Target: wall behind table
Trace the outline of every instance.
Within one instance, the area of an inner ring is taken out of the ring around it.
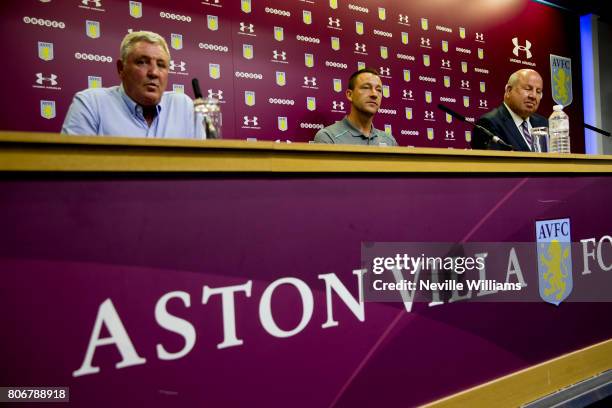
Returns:
[[[484,1],[480,3],[421,1],[404,2],[327,0],[282,2],[275,0],[209,0],[182,2],[161,1],[134,2],[119,0],[77,1],[31,1],[3,3],[0,29],[11,62],[9,80],[4,86],[8,95],[0,112],[0,125],[2,129],[58,132],[74,93],[90,86],[111,86],[119,83],[115,67],[120,40],[130,28],[158,31],[173,45],[169,88],[192,95],[190,78],[198,77],[206,94],[222,98],[225,137],[310,141],[316,130],[342,118],[350,108],[343,94],[348,76],[362,64],[380,69],[386,89],[382,110],[376,118],[374,126],[391,131],[402,145],[466,148],[471,135],[468,126],[453,120],[435,107],[441,102],[474,119],[500,103],[506,78],[517,68],[532,66],[544,76],[546,94],[539,111],[547,117],[552,109],[549,55],[553,54],[572,58],[573,101],[567,109],[572,119],[573,150],[584,151],[581,128],[582,116],[578,21],[575,15],[533,2],[518,1],[500,6]]]

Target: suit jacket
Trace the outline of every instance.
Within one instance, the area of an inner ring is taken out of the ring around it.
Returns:
[[[530,151],[522,135],[516,125],[510,113],[503,103],[500,106],[482,116],[476,123],[484,127],[513,147],[516,151]],[[505,150],[503,147],[489,140],[486,134],[475,127],[471,145],[473,149]],[[534,114],[528,119],[532,127],[548,127],[548,120],[544,117],[538,114]]]

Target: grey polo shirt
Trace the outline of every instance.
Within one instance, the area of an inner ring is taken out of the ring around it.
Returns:
[[[318,131],[314,139],[314,143],[341,144],[364,145],[379,145],[383,144],[389,146],[397,146],[398,144],[392,135],[389,135],[385,132],[377,129],[372,126],[370,137],[365,135],[351,124],[346,116],[342,120],[335,123]]]

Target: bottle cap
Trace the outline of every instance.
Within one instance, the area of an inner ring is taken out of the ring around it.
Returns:
[[[553,108],[554,111],[562,111],[564,106],[562,105],[554,105]]]

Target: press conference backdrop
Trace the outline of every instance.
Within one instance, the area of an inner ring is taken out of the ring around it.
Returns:
[[[435,108],[440,102],[473,119],[500,104],[507,75],[524,66],[539,70],[545,81],[545,94],[539,112],[548,117],[555,103],[563,103],[571,119],[572,151],[583,153],[581,76],[578,17],[533,1],[479,2],[417,0],[408,2],[349,0],[207,0],[182,2],[158,0],[142,2],[118,0],[32,0],[16,2],[3,2],[0,29],[10,61],[6,66],[3,107],[0,111],[1,128],[13,130],[58,132],[74,93],[89,87],[106,87],[118,84],[116,69],[120,40],[130,30],[151,30],[161,33],[172,47],[168,89],[192,95],[190,79],[199,77],[205,95],[218,98],[222,102],[224,137],[241,139],[309,141],[319,129],[340,119],[351,109],[344,95],[350,73],[366,65],[380,70],[384,85],[382,107],[373,124],[393,134],[401,145],[468,148],[472,129]]]

